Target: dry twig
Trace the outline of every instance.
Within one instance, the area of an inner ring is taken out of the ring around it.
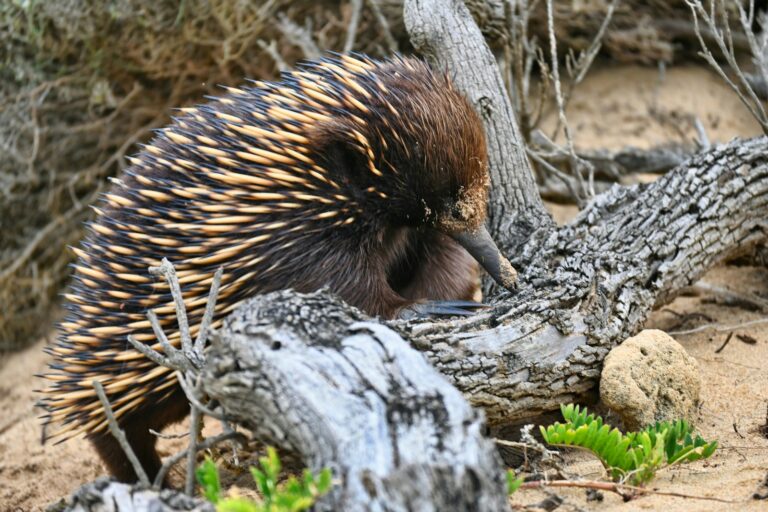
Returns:
[[[363,6],[363,0],[350,0],[350,5],[352,10],[350,20],[348,25],[345,43],[343,49],[343,53],[348,54],[353,50],[357,33],[360,20],[361,11]]]
[[[129,336],[128,340],[131,345],[155,363],[176,371],[176,377],[191,404],[191,416],[189,438],[189,444],[185,450],[165,462],[155,479],[154,486],[161,485],[170,467],[183,457],[187,457],[185,492],[191,496],[194,491],[194,474],[197,452],[212,444],[198,443],[198,436],[202,426],[202,418],[203,414],[223,419],[222,415],[211,410],[201,402],[202,389],[198,371],[203,368],[205,361],[204,349],[209,335],[223,272],[223,268],[219,268],[214,275],[205,310],[196,339],[192,340],[185,306],[179,282],[173,265],[164,257],[160,266],[149,268],[150,273],[156,276],[161,276],[168,282],[175,305],[182,347],[178,349],[171,344],[159,323],[156,314],[151,310],[147,314],[154,332],[163,350],[161,353]],[[217,442],[235,437],[233,434],[215,438]],[[194,380],[195,384],[190,386],[189,379]]]
[[[322,52],[313,38],[311,28],[308,26],[302,27],[282,13],[278,15],[277,27],[281,31],[288,41],[297,46],[302,50],[305,58],[310,59],[315,59],[320,57]]]
[[[94,379],[92,382],[103,408],[108,421],[110,431],[120,445],[130,462],[141,484],[146,487],[150,486],[149,478],[130,445],[125,434],[120,427],[114,415],[112,408],[101,383]]]
[[[577,154],[565,111],[575,88],[585,77],[599,51],[618,2],[614,0],[609,5],[602,23],[588,47],[576,57],[572,52],[566,55],[566,68],[571,79],[564,88],[561,78],[555,30],[554,4],[552,0],[546,0],[547,30],[549,45],[549,63],[535,43],[527,40],[527,25],[531,10],[524,1],[522,6],[508,7],[506,12],[511,51],[507,51],[506,58],[514,62],[508,66],[515,69],[514,91],[515,105],[527,140],[532,142],[535,127],[532,123],[528,105],[529,80],[530,68],[534,55],[543,73],[544,83],[551,83],[558,116],[553,133],[553,138],[562,128],[566,141],[563,149],[544,136],[548,142],[549,154],[543,153],[539,147],[533,148],[527,153],[539,164],[539,169],[561,181],[570,192],[573,200],[582,205],[596,194],[594,165]],[[553,163],[553,159],[567,166],[569,173],[560,172]],[[517,21],[513,16],[515,12],[519,13]],[[541,117],[537,114],[535,124]]]
[[[278,69],[278,71],[282,72],[288,70],[290,66],[286,63],[284,59],[277,49],[277,43],[274,39],[267,43],[263,40],[258,40],[257,43],[274,61]]]
[[[391,30],[389,21],[383,13],[378,0],[367,0],[369,6],[375,18],[381,29],[383,37],[387,43],[389,51],[393,53],[399,52],[399,46]]]
[[[673,336],[680,335],[685,335],[692,334],[709,330],[713,330],[715,332],[727,332],[743,328],[759,325],[768,324],[768,318],[761,318],[754,320],[748,321],[736,324],[729,324],[713,323],[702,325],[698,327],[686,330],[676,331],[670,331],[669,334]]]
[[[738,293],[719,286],[714,285],[702,281],[690,286],[694,290],[699,290],[703,292],[713,294],[721,298],[729,305],[746,306],[753,310],[762,311],[768,310],[768,301],[749,293]]]
[[[621,496],[625,499],[631,499],[637,495],[646,494],[653,494],[658,495],[710,501],[732,504],[743,503],[743,501],[733,500],[675,492],[659,491],[658,490],[624,484],[600,481],[580,480],[557,480],[551,481],[539,480],[537,481],[525,482],[519,487],[522,489],[539,489],[547,487],[569,487],[593,489],[605,491],[613,492]]]
[[[738,63],[729,21],[728,13],[723,0],[711,0],[709,13],[700,0],[685,0],[693,15],[695,29],[701,48],[700,54],[708,63],[734,91],[753,116],[760,124],[764,133],[768,136],[768,113]],[[738,3],[739,17],[743,31],[747,36],[754,59],[761,61],[765,58],[766,47],[762,43],[758,43],[751,28],[754,14],[754,1],[750,0],[749,7],[749,15]],[[735,74],[735,80],[728,75],[713,54],[704,39],[702,27],[699,20],[703,21],[705,26],[713,35],[714,42],[725,60],[731,72]]]

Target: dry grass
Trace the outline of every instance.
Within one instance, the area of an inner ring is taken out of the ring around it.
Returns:
[[[173,1],[125,0],[114,2],[79,0],[38,1],[17,0],[0,4],[0,84],[0,227],[0,351],[21,348],[47,331],[57,297],[67,280],[72,254],[64,247],[78,243],[92,204],[107,182],[105,178],[116,175],[125,165],[125,156],[137,151],[136,144],[151,138],[151,130],[167,123],[173,108],[202,101],[205,94],[217,94],[217,84],[239,84],[245,77],[268,78],[277,74],[276,56],[289,64],[305,56],[309,42],[322,49],[341,49],[345,43],[351,10],[346,2],[321,2],[197,0]],[[375,55],[385,54],[389,44],[371,9],[361,10],[354,49]]]

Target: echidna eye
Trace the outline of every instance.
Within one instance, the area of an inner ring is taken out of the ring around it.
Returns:
[[[452,205],[451,212],[452,217],[458,220],[466,220],[466,218],[463,210],[458,204],[458,202],[456,202]]]

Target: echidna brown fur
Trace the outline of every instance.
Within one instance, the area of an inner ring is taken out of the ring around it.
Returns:
[[[153,309],[175,346],[180,340],[168,284],[149,275],[148,269],[167,257],[176,267],[194,337],[197,332],[214,272],[222,265],[224,271],[213,327],[250,295],[288,288],[306,292],[327,286],[343,299],[370,314],[391,317],[418,300],[472,299],[477,284],[476,263],[451,237],[459,231],[475,231],[484,222],[488,184],[485,142],[479,117],[447,77],[418,60],[402,57],[380,62],[356,55],[331,57],[304,64],[275,82],[256,82],[244,88],[226,88],[226,94],[205,105],[185,109],[130,161],[131,165],[95,208],[97,215],[78,249],[72,290],[66,294],[67,318],[60,323],[58,341],[48,350],[53,356],[43,400],[47,437],[61,439],[86,433],[118,479],[131,480],[136,476],[106,428],[106,420],[91,381],[101,381],[120,422],[150,476],[160,467],[150,428],[159,429],[186,416],[188,406],[171,371],[148,360],[126,342],[127,335],[160,349],[145,314]]]

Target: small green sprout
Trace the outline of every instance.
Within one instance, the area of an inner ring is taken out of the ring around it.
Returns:
[[[506,476],[507,480],[507,494],[510,495],[517,491],[520,487],[524,481],[524,477],[517,477],[513,470],[507,470]]]
[[[217,512],[299,512],[309,509],[319,497],[327,493],[333,484],[330,469],[323,469],[316,477],[306,468],[299,479],[292,475],[283,484],[278,484],[282,465],[275,449],[268,446],[266,456],[259,458],[260,469],[253,466],[250,471],[263,500],[258,502],[245,498],[222,498],[218,470],[215,464],[208,458],[196,471],[197,479],[207,500],[216,505]]]

